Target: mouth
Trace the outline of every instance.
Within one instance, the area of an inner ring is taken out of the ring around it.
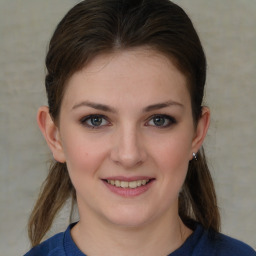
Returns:
[[[104,181],[111,185],[116,187],[121,188],[128,189],[126,188],[135,189],[144,186],[153,181],[155,179],[144,179],[131,181],[127,181],[115,179],[106,179]]]
[[[143,194],[151,188],[154,183],[155,179],[155,178],[139,176],[141,177],[130,177],[130,178],[118,176],[119,177],[109,177],[101,180],[103,181],[103,182],[110,191],[120,196],[128,198],[129,197],[133,197],[138,196]]]

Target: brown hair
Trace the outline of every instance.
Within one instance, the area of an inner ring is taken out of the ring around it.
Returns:
[[[46,60],[47,73],[45,82],[48,99],[49,110],[53,120],[57,123],[66,82],[74,73],[82,68],[97,55],[108,52],[143,46],[149,47],[169,57],[180,71],[186,76],[191,97],[193,117],[196,125],[201,115],[203,94],[206,76],[206,59],[198,36],[188,16],[180,7],[168,0],[86,0],[79,3],[68,12],[58,25],[51,39]],[[191,227],[192,220],[201,223],[205,228],[220,231],[220,219],[214,186],[202,147],[198,154],[198,161],[190,161],[187,176],[179,198],[179,213],[181,218],[186,225]],[[68,174],[66,164],[55,162],[51,167],[47,178],[43,185],[38,199],[30,218],[28,228],[29,237],[33,246],[38,245],[50,227],[57,213],[71,195],[75,199],[75,191]]]

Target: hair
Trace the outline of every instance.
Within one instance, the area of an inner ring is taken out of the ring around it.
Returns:
[[[47,72],[45,80],[50,115],[57,124],[62,100],[67,82],[72,75],[87,65],[92,59],[101,54],[139,47],[148,47],[168,57],[187,79],[187,84],[191,99],[193,117],[195,126],[202,115],[202,104],[206,75],[206,58],[198,36],[190,19],[182,8],[168,0],[86,0],[79,3],[70,10],[59,23],[50,41],[48,53],[46,57],[46,64]],[[186,178],[179,199],[179,214],[182,220],[189,228],[194,221],[199,222],[204,228],[216,231],[220,231],[220,218],[214,186],[207,164],[203,148],[198,151],[197,160],[190,161]],[[71,182],[65,163],[54,162],[50,168],[48,176],[42,186],[40,194],[29,219],[28,232],[32,246],[39,244],[50,227],[56,215],[68,199],[72,197],[76,202],[75,190]]]

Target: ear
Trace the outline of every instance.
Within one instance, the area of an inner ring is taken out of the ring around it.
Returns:
[[[41,106],[38,111],[37,118],[38,125],[49,147],[52,152],[53,156],[56,161],[64,163],[65,161],[65,157],[62,146],[59,130],[58,128],[53,121],[51,116],[49,112],[49,108],[46,106]]]
[[[193,152],[196,153],[198,152],[201,146],[202,145],[208,130],[210,122],[210,112],[209,108],[205,107],[202,108],[202,113],[197,125],[194,138],[192,142],[192,151],[191,156]]]

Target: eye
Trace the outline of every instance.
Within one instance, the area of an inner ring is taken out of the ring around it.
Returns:
[[[146,125],[149,126],[153,126],[161,128],[165,128],[171,126],[171,125],[176,123],[176,121],[173,117],[166,115],[153,115],[155,116],[151,117],[149,121],[148,121]]]
[[[89,115],[91,116],[87,116],[81,119],[80,122],[84,125],[88,127],[93,129],[96,128],[100,128],[100,127],[109,125],[109,123],[106,118],[105,116],[101,115]]]

